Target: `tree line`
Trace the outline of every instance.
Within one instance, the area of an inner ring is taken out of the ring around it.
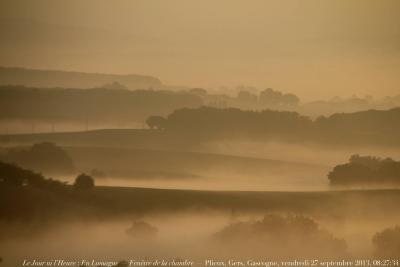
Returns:
[[[350,158],[348,163],[337,165],[333,169],[328,175],[331,185],[396,185],[400,184],[400,161],[396,161],[390,158],[383,158],[368,156],[353,155]]]
[[[177,92],[162,90],[131,90],[102,88],[84,89],[48,88],[33,88],[21,86],[0,86],[0,119],[13,120],[40,120],[52,122],[69,121],[84,121],[88,120],[101,123],[117,123],[140,122],[153,113],[165,115],[176,109],[187,107],[198,107],[203,105],[203,101],[200,97],[188,92]]]
[[[187,108],[176,110],[166,117],[158,116],[149,116],[146,122],[150,128],[161,130],[171,133],[207,139],[244,137],[257,138],[264,140],[271,139],[277,139],[295,141],[321,142],[335,144],[339,143],[354,144],[400,145],[400,140],[397,135],[400,130],[400,107],[388,110],[372,110],[350,113],[342,113],[329,116],[321,116],[314,120],[297,112],[268,110],[257,111],[228,108],[201,107],[199,108]]]

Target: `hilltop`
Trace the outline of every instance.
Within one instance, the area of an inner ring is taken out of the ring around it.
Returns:
[[[47,87],[84,88],[90,88],[97,87],[116,82],[124,85],[130,89],[136,89],[159,88],[163,86],[161,81],[155,77],[135,74],[123,75],[114,74],[92,73],[69,71],[49,70],[45,70],[22,68],[0,67],[0,85],[20,85],[36,87]]]

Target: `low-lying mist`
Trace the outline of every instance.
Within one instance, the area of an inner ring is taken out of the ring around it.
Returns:
[[[375,233],[394,224],[390,219],[380,219],[367,221],[355,220],[314,219],[306,216],[255,213],[241,214],[222,212],[203,212],[196,213],[156,214],[145,216],[130,216],[112,218],[105,220],[88,219],[69,222],[58,222],[53,225],[47,225],[35,235],[16,235],[11,239],[0,239],[2,257],[6,266],[19,266],[23,260],[52,260],[56,259],[73,260],[87,260],[110,261],[152,259],[190,259],[203,266],[205,259],[224,260],[234,259],[238,260],[295,259],[310,258],[337,258],[372,257],[374,252],[372,240]],[[2,228],[6,229],[9,225],[3,223]],[[149,234],[148,228],[156,229]],[[13,226],[14,231],[18,231],[18,227]],[[26,224],[19,227],[28,227]]]
[[[305,142],[304,143],[276,142],[272,141],[268,142],[260,142],[245,139],[238,141],[226,140],[222,141],[205,143],[200,146],[196,147],[197,151],[226,154],[247,157],[276,159],[279,160],[321,165],[328,166],[333,166],[337,164],[342,163],[348,159],[352,154],[369,155],[373,155],[384,158],[389,157],[395,158],[400,158],[400,150],[396,148],[377,146],[338,146],[320,145],[315,143]]]
[[[128,177],[113,177],[97,178],[95,182],[97,186],[137,187],[150,188],[177,189],[200,190],[213,190],[258,191],[322,191],[330,189],[328,180],[323,178],[314,176],[308,177],[288,177],[263,175],[262,177],[252,176],[237,176],[228,177],[201,177],[195,178],[191,177],[169,178],[162,177],[154,178]],[[59,179],[73,185],[76,176],[61,176]]]

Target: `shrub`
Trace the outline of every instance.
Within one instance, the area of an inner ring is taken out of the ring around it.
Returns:
[[[95,185],[94,180],[92,177],[83,173],[76,177],[73,187],[80,190],[88,190],[94,188]]]

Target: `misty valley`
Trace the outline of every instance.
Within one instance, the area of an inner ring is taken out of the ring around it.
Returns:
[[[213,266],[219,261],[229,265],[235,263],[267,260],[329,260],[371,258],[397,258],[400,231],[397,225],[399,218],[398,205],[400,198],[400,162],[395,160],[398,155],[397,150],[384,145],[367,146],[356,144],[349,147],[339,143],[335,147],[323,140],[313,144],[305,140],[276,139],[270,132],[263,137],[258,132],[256,139],[250,137],[253,132],[235,136],[222,135],[217,131],[227,131],[222,127],[214,130],[210,127],[207,135],[168,129],[94,131],[59,133],[16,134],[4,136],[0,153],[1,244],[3,262],[16,265],[27,259],[50,261],[58,258],[81,264],[85,261],[107,261],[110,266],[129,266],[129,260],[136,259],[192,260],[195,265]],[[366,156],[367,151],[379,156]],[[155,150],[154,143],[160,144],[160,148]]]
[[[250,1],[214,0],[193,1],[173,0],[0,0],[0,267],[48,266],[105,267],[400,267],[400,255],[400,4],[399,0],[254,0]]]

